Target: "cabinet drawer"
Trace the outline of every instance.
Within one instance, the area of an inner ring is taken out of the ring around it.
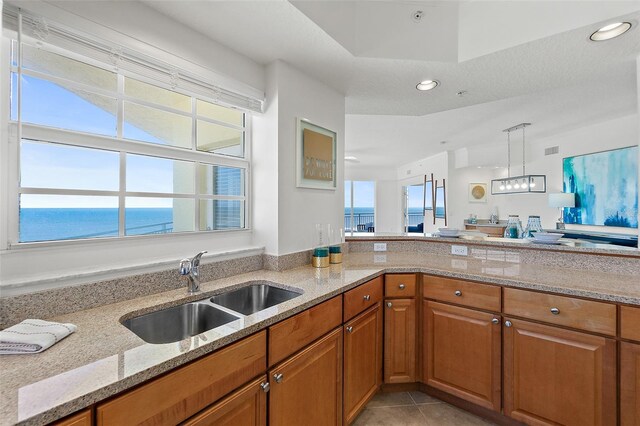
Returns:
[[[374,279],[351,290],[345,293],[344,294],[344,320],[345,322],[349,320],[382,300],[382,288],[383,276]]]
[[[514,315],[588,331],[614,336],[616,332],[616,305],[564,296],[553,295],[509,288],[504,288],[504,312],[509,315]]]
[[[500,287],[496,286],[476,283],[463,280],[424,275],[423,282],[423,295],[427,298],[448,302],[476,308],[499,312],[501,308],[501,304]]]
[[[385,277],[385,297],[401,297],[406,298],[415,297],[416,279],[416,274],[387,274]]]
[[[338,296],[331,299],[270,327],[269,328],[269,366],[272,366],[292,354],[296,352],[335,328],[342,324],[342,296]]]
[[[97,425],[135,425],[139,424],[168,425],[175,425],[196,413],[238,387],[266,371],[266,332],[262,331],[178,369],[98,406],[96,411]]]
[[[620,312],[621,316],[621,337],[627,339],[633,340],[640,341],[640,308],[637,308],[625,306],[621,306]]]

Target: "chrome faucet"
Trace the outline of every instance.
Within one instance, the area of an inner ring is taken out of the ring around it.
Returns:
[[[186,276],[188,280],[187,285],[188,293],[192,294],[196,293],[200,291],[199,286],[200,288],[199,271],[200,261],[203,254],[207,253],[207,251],[202,251],[191,259],[186,258],[180,261],[179,267],[179,271],[180,275]]]

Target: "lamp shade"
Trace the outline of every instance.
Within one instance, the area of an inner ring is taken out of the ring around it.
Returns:
[[[575,207],[575,193],[549,193],[548,197],[548,201],[549,207],[559,208],[570,207]]]

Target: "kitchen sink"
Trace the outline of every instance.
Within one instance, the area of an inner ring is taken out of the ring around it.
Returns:
[[[301,293],[273,286],[266,282],[262,282],[252,284],[214,296],[209,300],[213,303],[245,315],[249,315],[254,313],[297,297],[301,295]]]
[[[176,342],[181,340],[207,331],[238,319],[239,318],[210,305],[195,302],[181,305],[146,314],[133,318],[124,321],[122,324],[148,343],[159,344]]]

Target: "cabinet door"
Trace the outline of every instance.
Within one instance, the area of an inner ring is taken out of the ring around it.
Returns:
[[[616,344],[613,339],[517,320],[507,319],[504,323],[504,413],[524,423],[535,425],[558,424],[569,426],[616,425]]]
[[[91,409],[88,409],[69,416],[59,421],[52,424],[52,426],[92,426],[93,422]]]
[[[344,327],[344,424],[351,423],[373,395],[377,392],[381,384],[382,378],[382,331],[383,323],[382,319],[381,302],[377,304],[348,323]]]
[[[620,370],[620,404],[621,426],[636,426],[640,425],[640,345],[623,342],[621,345]]]
[[[266,375],[252,382],[228,396],[219,402],[204,410],[187,421],[182,424],[182,426],[208,426],[212,425],[221,426],[266,426],[266,393],[264,387],[267,383]]]
[[[416,310],[415,299],[390,299],[385,301],[384,335],[384,379],[385,383],[411,383],[416,381],[415,374],[415,349],[416,331],[415,314]]]
[[[490,409],[500,411],[501,401],[501,333],[500,317],[496,315],[434,302],[423,301],[424,329],[423,351],[424,361],[424,382],[431,386]]]
[[[343,337],[342,328],[339,328],[285,361],[270,370],[269,424],[273,426],[289,426],[294,425],[319,426],[342,425],[342,341]]]

